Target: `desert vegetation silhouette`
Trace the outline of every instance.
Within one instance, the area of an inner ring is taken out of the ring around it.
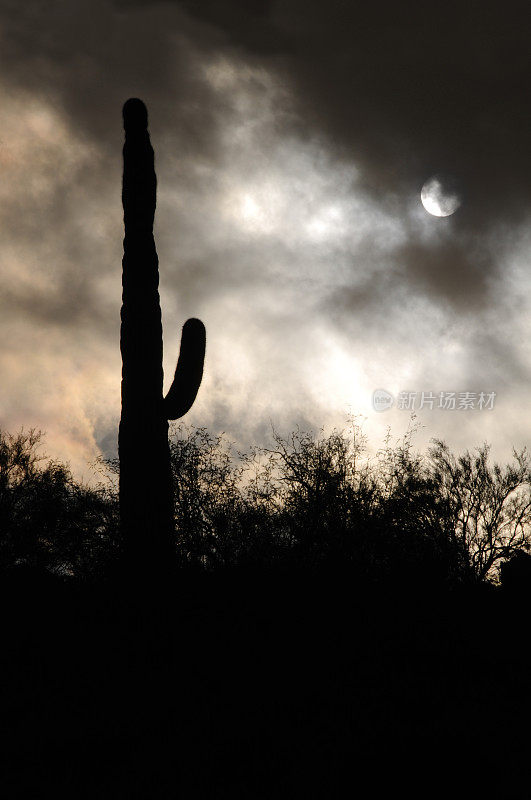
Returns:
[[[348,571],[358,583],[416,586],[428,583],[449,587],[499,583],[501,574],[518,576],[522,585],[531,537],[530,460],[525,450],[514,454],[513,462],[503,467],[490,463],[487,444],[456,457],[444,442],[435,439],[425,455],[414,450],[415,422],[401,439],[393,443],[389,432],[376,456],[368,457],[362,427],[354,418],[345,430],[318,434],[297,430],[284,437],[274,432],[272,447],[251,448],[248,453],[236,452],[225,435],[212,436],[206,429],[173,425],[168,442],[171,507],[171,530],[166,529],[169,550],[179,568],[210,573],[221,570]],[[88,487],[75,480],[67,466],[41,456],[42,435],[32,430],[13,435],[0,431],[0,565],[5,569],[21,565],[83,580],[95,580],[121,562],[126,544],[119,521],[120,460],[99,460],[99,484]],[[151,462],[137,461],[137,484],[141,492],[144,477],[154,469]],[[151,548],[149,525],[145,530],[146,548]],[[509,563],[517,557],[519,570],[509,569]],[[146,574],[154,564],[146,560]]]
[[[123,152],[123,199],[125,233],[122,280],[123,290],[120,343],[122,356],[122,409],[119,432],[120,488],[120,519],[130,570],[154,570],[157,574],[172,558],[172,493],[168,439],[168,420],[182,417],[193,404],[202,378],[206,339],[204,324],[198,319],[188,319],[183,328],[180,353],[172,385],[167,395],[163,398],[162,327],[158,288],[158,260],[153,234],[153,227],[156,203],[156,180],[153,151],[150,142],[146,107],[140,99],[132,98],[125,103],[123,110],[125,141]],[[151,465],[148,473],[141,473],[137,467],[139,462]]]
[[[7,797],[73,796],[83,798],[329,798],[353,795],[388,798],[402,789],[413,797],[460,795],[464,797],[528,797],[531,652],[527,634],[531,596],[531,460],[526,450],[515,451],[509,465],[491,464],[488,444],[457,456],[438,438],[424,454],[415,449],[416,419],[396,442],[389,431],[380,449],[370,457],[361,422],[354,416],[343,431],[271,433],[271,444],[238,453],[226,436],[180,423],[168,425],[191,409],[202,379],[206,338],[203,323],[193,318],[184,324],[178,362],[171,390],[163,397],[161,313],[158,290],[158,261],[153,234],[157,182],[144,103],[133,98],[124,104],[123,201],[125,227],[121,326],[122,396],[118,459],[100,459],[97,483],[88,486],[74,478],[68,466],[44,456],[40,431],[0,432],[0,594],[4,609],[0,665],[1,729],[4,734],[2,792]]]

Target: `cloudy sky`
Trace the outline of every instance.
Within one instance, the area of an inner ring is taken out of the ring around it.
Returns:
[[[122,103],[130,96],[142,97],[148,108],[158,179],[156,238],[159,255],[167,385],[172,379],[183,321],[198,315],[207,327],[207,359],[201,394],[185,421],[227,434],[241,446],[266,442],[273,424],[282,434],[295,427],[345,426],[348,413],[361,414],[372,445],[379,446],[388,425],[397,437],[408,427],[409,411],[398,407],[399,392],[433,393],[438,400],[418,411],[420,446],[439,435],[459,450],[489,441],[499,460],[531,441],[531,227],[530,72],[527,2],[346,2],[342,0],[200,0],[81,0],[0,0],[0,327],[0,427],[11,431],[34,426],[46,431],[47,453],[70,461],[77,474],[89,477],[88,463],[100,453],[114,456],[120,407],[119,322],[123,225],[121,202]],[[455,214],[441,219],[427,214],[420,202],[420,188],[430,176],[443,172],[457,180],[464,202]],[[475,394],[475,408],[437,409],[440,391]],[[371,403],[374,389],[385,389],[395,397],[394,407],[378,414]],[[477,408],[479,392],[495,393],[494,408]]]

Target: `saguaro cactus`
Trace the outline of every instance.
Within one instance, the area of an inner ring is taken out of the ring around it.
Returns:
[[[122,409],[119,431],[120,491],[120,511],[125,550],[129,561],[144,572],[172,561],[173,504],[167,420],[180,418],[193,404],[202,378],[206,339],[204,324],[199,319],[189,319],[183,326],[180,353],[173,383],[167,395],[163,398],[162,327],[158,287],[158,260],[153,233],[156,198],[156,179],[153,149],[150,142],[146,106],[138,99],[129,99],[122,108],[125,131],[123,185],[122,195],[125,231],[122,282],[123,287],[120,342],[122,358]]]

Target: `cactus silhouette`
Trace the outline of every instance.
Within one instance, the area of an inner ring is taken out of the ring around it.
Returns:
[[[183,327],[180,351],[174,379],[167,396],[163,398],[162,327],[158,287],[158,260],[153,233],[156,198],[156,179],[153,150],[149,138],[147,109],[141,100],[134,98],[124,103],[123,116],[125,135],[122,197],[125,229],[122,280],[123,292],[122,299],[120,345],[122,357],[122,406],[119,433],[120,482],[119,487],[121,524],[127,561],[142,571],[157,570],[173,560],[173,503],[167,421],[179,418],[192,407],[202,378],[206,339],[204,324],[199,319],[188,319]]]

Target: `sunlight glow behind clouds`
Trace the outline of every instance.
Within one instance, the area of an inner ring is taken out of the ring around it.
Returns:
[[[525,283],[529,244],[519,246],[517,258],[504,256],[506,284],[496,309],[459,314],[425,286],[428,267],[421,259],[412,273],[402,248],[418,243],[427,248],[457,240],[451,220],[431,220],[407,199],[368,194],[359,165],[335,154],[323,138],[297,123],[291,90],[270,71],[245,62],[242,53],[208,56],[186,44],[186,63],[195,77],[193,100],[181,94],[177,81],[168,118],[163,117],[168,98],[148,103],[158,179],[156,238],[160,262],[166,387],[173,374],[182,324],[189,315],[203,318],[208,332],[204,384],[186,422],[225,431],[243,447],[268,439],[271,423],[286,431],[297,425],[344,425],[348,410],[369,415],[368,428],[378,446],[389,423],[398,434],[408,426],[408,414],[395,410],[377,417],[370,408],[371,390],[497,389],[505,393],[503,417],[458,419],[448,414],[422,418],[429,428],[423,441],[436,433],[469,448],[487,435],[510,456],[510,445],[522,440],[521,396],[510,392],[516,369],[510,359],[529,359],[529,283]],[[112,455],[119,412],[120,353],[119,348],[120,269],[123,230],[120,197],[122,131],[119,106],[107,123],[113,146],[85,136],[52,99],[3,90],[4,124],[0,149],[5,178],[0,184],[0,218],[5,232],[0,248],[4,292],[1,325],[10,350],[1,357],[0,423],[12,431],[22,424],[46,428],[49,453],[70,459],[79,473],[102,445]],[[484,359],[483,343],[488,335],[491,359]],[[441,281],[439,262],[435,259],[432,278]],[[513,232],[513,247],[522,234]]]

